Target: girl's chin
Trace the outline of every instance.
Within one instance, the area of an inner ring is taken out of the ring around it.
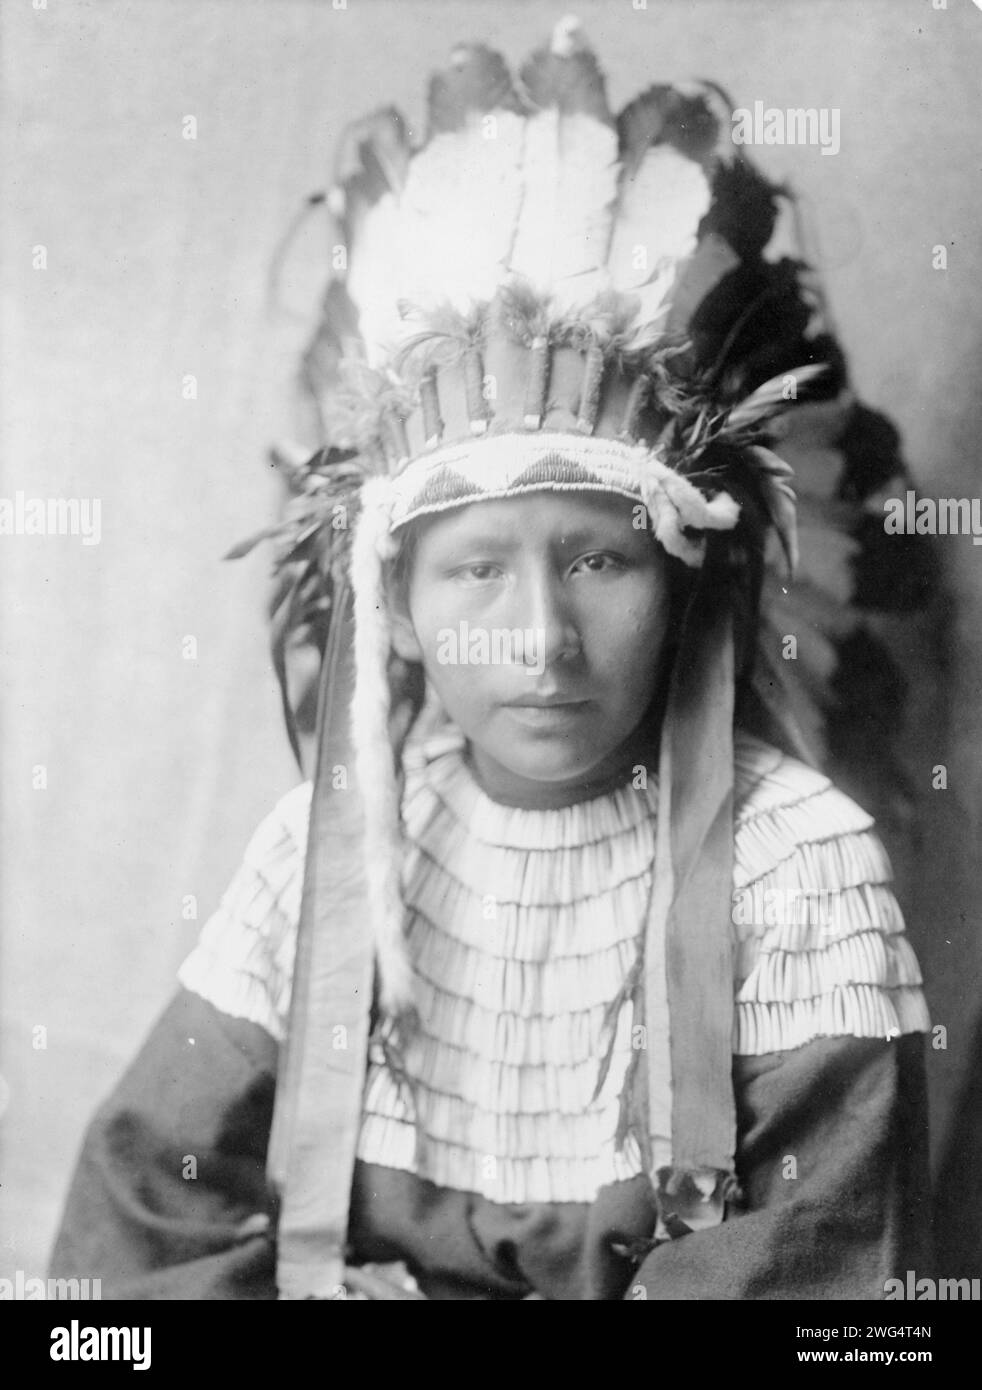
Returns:
[[[600,779],[608,780],[610,774],[609,755],[598,759],[595,748],[578,756],[572,755],[568,747],[540,748],[523,757],[516,756],[517,750],[514,746],[499,753],[477,747],[472,741],[470,761],[477,780],[492,799],[511,800],[530,805],[540,803],[545,806],[570,803],[578,799],[581,793],[591,795]]]

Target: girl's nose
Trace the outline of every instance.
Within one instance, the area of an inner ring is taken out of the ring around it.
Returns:
[[[532,638],[532,647],[524,656],[525,664],[547,667],[558,661],[578,655],[582,649],[582,641],[572,606],[559,578],[549,574],[531,576],[519,599],[519,617],[515,625],[530,633]]]

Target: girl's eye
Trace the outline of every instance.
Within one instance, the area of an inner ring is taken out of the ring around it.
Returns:
[[[572,567],[573,572],[579,571],[593,573],[599,573],[610,572],[624,568],[624,562],[622,558],[606,552],[602,552],[581,557]]]
[[[478,562],[461,567],[453,572],[455,576],[465,581],[482,582],[487,582],[499,576],[501,572],[499,567],[489,562]]]

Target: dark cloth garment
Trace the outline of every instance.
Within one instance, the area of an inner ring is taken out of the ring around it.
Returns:
[[[784,1054],[734,1060],[743,1207],[717,1228],[649,1247],[656,1217],[648,1182],[643,1176],[603,1188],[593,1203],[499,1205],[469,1193],[442,1189],[402,1171],[358,1163],[353,1184],[350,1263],[403,1260],[427,1297],[438,1299],[519,1299],[531,1293],[557,1300],[882,1298],[884,1281],[912,1269],[920,1276],[932,1273],[927,1244],[928,1192],[922,1037],[914,1035],[892,1040],[824,1039]],[[87,1132],[51,1263],[59,1277],[101,1277],[104,1299],[275,1299],[274,1205],[266,1188],[264,1164],[273,1106],[278,1047],[260,1027],[225,1015],[190,992],[181,991],[162,1016],[141,1052]]]
[[[982,1278],[982,1097],[982,1019],[975,1033],[973,1052],[974,1063],[968,1070],[935,1184],[935,1220],[937,1264],[941,1278]]]

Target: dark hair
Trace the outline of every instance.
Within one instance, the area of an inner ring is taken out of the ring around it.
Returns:
[[[768,514],[757,479],[737,450],[710,447],[700,461],[706,471],[718,477],[718,483],[740,506],[739,522],[732,531],[707,531],[703,566],[694,570],[675,557],[668,556],[668,574],[671,587],[669,629],[664,655],[664,686],[652,710],[663,709],[669,681],[687,623],[705,621],[705,614],[716,614],[728,609],[733,617],[735,685],[735,723],[755,733],[760,731],[753,688],[768,529]]]
[[[390,567],[390,580],[395,587],[407,591],[422,531],[431,518],[425,515],[409,523],[398,532],[399,547]]]

